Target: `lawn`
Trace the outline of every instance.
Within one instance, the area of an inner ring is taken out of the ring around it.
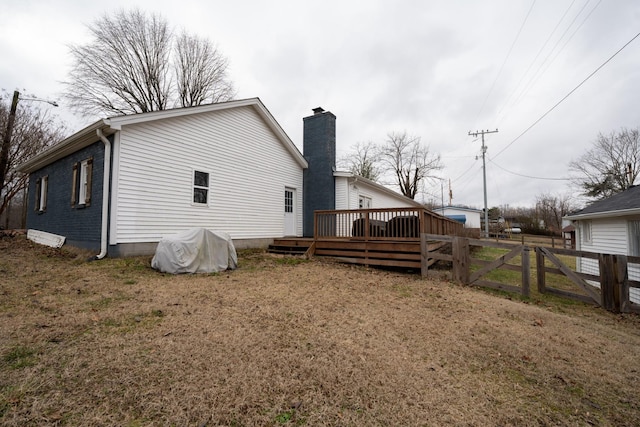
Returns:
[[[122,426],[389,425],[471,426],[503,425],[571,425],[640,426],[640,365],[640,319],[634,315],[615,315],[593,306],[541,298],[525,300],[450,283],[448,271],[432,271],[426,280],[416,274],[351,266],[320,258],[308,261],[256,251],[240,251],[239,270],[217,274],[174,276],[152,271],[149,257],[85,261],[87,254],[37,246],[20,237],[0,239],[0,425]]]

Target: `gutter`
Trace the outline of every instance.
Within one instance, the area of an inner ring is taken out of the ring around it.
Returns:
[[[93,258],[96,260],[103,259],[107,254],[108,223],[109,203],[110,181],[111,146],[111,142],[105,137],[100,128],[96,130],[97,135],[103,143],[105,147],[103,173],[103,189],[102,212],[101,235],[101,252]]]

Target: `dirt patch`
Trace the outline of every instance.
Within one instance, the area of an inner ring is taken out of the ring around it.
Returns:
[[[113,259],[87,263],[82,253],[42,248],[19,236],[0,238],[0,419],[3,425],[319,425],[580,425],[625,426],[640,425],[640,400],[637,390],[640,377],[640,321],[636,315],[614,315],[588,305],[552,302],[533,304],[450,283],[441,277],[426,280],[411,274],[355,267],[319,259],[310,262],[253,251],[240,252],[240,269],[222,274],[178,276],[159,274],[149,268],[149,258]]]

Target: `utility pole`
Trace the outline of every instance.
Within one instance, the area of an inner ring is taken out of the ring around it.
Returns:
[[[485,145],[484,135],[491,133],[497,133],[499,129],[493,130],[495,131],[484,130],[473,132],[469,132],[468,135],[476,137],[481,134],[482,142],[482,150],[483,172],[484,201],[484,211],[485,237],[489,238],[489,227],[488,212],[487,195],[486,172],[486,165],[485,156],[487,148]]]
[[[6,131],[0,147],[0,197],[4,188],[4,181],[8,164],[9,150],[11,142],[11,138],[19,96],[19,91],[14,91],[12,102],[8,118]]]

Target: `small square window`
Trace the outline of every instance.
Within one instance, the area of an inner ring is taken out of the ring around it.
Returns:
[[[204,172],[200,171],[194,171],[193,186],[193,203],[198,204],[208,204],[209,182],[209,173]]]

